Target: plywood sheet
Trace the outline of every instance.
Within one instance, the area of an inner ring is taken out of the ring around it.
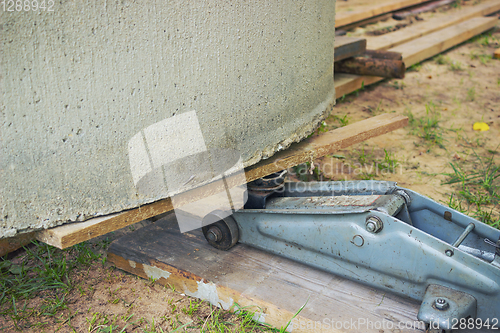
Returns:
[[[292,332],[360,332],[379,333],[384,327],[386,331],[392,331],[396,328],[401,328],[400,332],[421,332],[416,317],[419,306],[416,302],[379,291],[308,266],[240,244],[228,251],[220,251],[210,247],[199,230],[183,234],[179,233],[174,215],[168,217],[112,243],[107,258],[119,268],[145,278],[158,278],[158,283],[174,285],[176,290],[186,294],[208,300],[227,309],[236,304],[243,306],[254,306],[255,310],[261,309],[258,317],[264,322],[277,327],[283,327],[306,302],[305,309],[292,322]]]

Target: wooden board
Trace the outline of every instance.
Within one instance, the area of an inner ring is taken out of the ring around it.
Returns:
[[[404,62],[408,66],[418,63],[444,51],[496,26],[499,20],[495,17],[476,17],[449,27],[414,40],[413,42],[391,48],[390,51],[399,52],[403,55]]]
[[[362,54],[366,51],[366,39],[362,38],[348,37],[342,36],[338,36],[335,38],[334,57],[335,62],[342,60]]]
[[[393,114],[383,114],[303,140],[302,142],[291,145],[288,149],[278,152],[269,159],[261,161],[255,165],[245,169],[246,182],[248,182],[302,163],[311,161],[349,146],[386,133],[405,126],[408,120],[406,117]],[[167,198],[138,208],[106,216],[94,218],[84,222],[67,224],[62,226],[36,232],[36,239],[56,247],[63,249],[93,238],[122,228],[135,223],[169,211],[173,209],[171,199]],[[220,181],[176,195],[176,202],[183,203],[189,203],[225,190],[223,182]],[[229,186],[241,185],[241,177],[231,177],[226,180]]]
[[[158,278],[158,283],[175,287],[175,290],[185,294],[207,300],[226,309],[237,303],[241,307],[250,306],[253,311],[259,311],[257,317],[262,321],[279,328],[284,326],[300,308],[307,302],[306,306],[292,322],[292,332],[365,332],[369,333],[392,332],[400,322],[403,328],[400,332],[422,332],[411,328],[415,324],[419,306],[417,302],[379,291],[293,261],[240,244],[227,251],[220,251],[210,247],[199,230],[183,234],[179,233],[173,213],[166,218],[113,242],[108,251],[108,260],[119,268],[144,278]],[[371,322],[371,326],[359,325],[360,320]],[[380,325],[385,325],[386,330],[382,330]]]
[[[388,14],[383,14],[378,16],[372,17],[368,19],[355,22],[351,24],[346,25],[341,28],[343,30],[350,30],[354,29],[358,27],[363,27],[370,24],[375,23],[386,20],[392,18],[392,13],[386,13]]]
[[[379,36],[366,36],[368,50],[369,49],[386,50],[393,47],[407,42],[458,23],[465,21],[474,17],[489,15],[500,10],[500,1],[496,0],[492,0],[478,5],[465,7],[451,14],[438,14],[434,17],[426,21],[420,22],[396,31]]]
[[[393,14],[393,18],[397,20],[402,20],[408,17],[417,15],[417,14],[430,11],[440,7],[443,6],[448,5],[455,1],[456,0],[441,0],[437,1],[432,1],[432,2],[409,9],[397,12]]]
[[[335,24],[336,27],[340,27],[364,20],[387,13],[422,3],[428,2],[430,0],[397,0],[379,4],[375,4],[359,10],[354,11],[338,12],[336,13]]]
[[[438,54],[494,27],[498,22],[497,17],[475,17],[466,21],[449,27],[392,48],[389,51],[402,53],[406,67],[407,67]],[[336,73],[334,81],[335,82],[336,96],[339,98],[365,86],[385,79],[380,77],[364,76]]]
[[[500,47],[498,50],[497,48],[494,52],[494,58],[499,59],[500,59]]]

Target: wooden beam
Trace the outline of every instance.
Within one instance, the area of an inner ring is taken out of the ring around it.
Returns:
[[[452,47],[462,43],[475,36],[495,27],[499,20],[497,17],[476,17],[430,34],[415,40],[413,42],[391,48],[390,51],[401,53],[407,67],[420,62],[444,51]]]
[[[375,23],[382,21],[385,21],[392,18],[392,13],[388,13],[380,15],[379,15],[368,19],[355,22],[341,27],[342,30],[350,30],[354,29],[358,27],[363,27],[370,24]]]
[[[407,124],[408,119],[403,116],[392,114],[384,114],[308,138],[301,142],[292,145],[287,149],[277,153],[270,158],[250,167],[245,170],[246,181],[249,182],[273,173],[332,153],[349,146],[400,128]],[[62,249],[110,232],[114,231],[135,223],[169,211],[174,208],[170,197],[162,200],[130,210],[106,216],[94,218],[84,222],[72,223],[37,232],[36,236],[38,240]],[[185,203],[193,202],[200,199],[224,191],[224,185],[221,180],[180,194],[176,196],[176,202]],[[231,177],[226,180],[229,186],[241,185],[241,177]]]
[[[407,17],[417,15],[417,14],[433,10],[439,7],[450,4],[456,0],[441,0],[439,1],[435,1],[406,10],[401,11],[394,13],[392,17],[397,20],[402,20],[406,18]]]
[[[29,233],[25,233],[19,234],[13,237],[0,239],[0,257],[1,257],[22,247],[29,244],[33,240],[35,240],[35,232],[31,232]]]
[[[457,24],[390,49],[389,51],[401,53],[406,66],[408,67],[442,52],[492,28],[498,23],[497,17],[476,17]],[[350,74],[335,73],[334,81],[337,99],[364,86],[383,80],[385,78],[370,76],[362,76]]]
[[[366,39],[362,38],[348,37],[340,36],[335,37],[334,58],[335,62],[362,54],[366,51]]]
[[[396,52],[392,52],[381,50],[366,50],[364,56],[377,59],[385,59],[396,60],[400,60],[402,61],[403,59],[401,54]]]
[[[354,57],[347,59],[334,63],[334,69],[335,73],[344,73],[360,75],[380,76],[386,78],[396,78],[400,79],[404,78],[405,72],[405,64],[400,60],[384,59],[364,57]]]
[[[470,19],[474,17],[489,15],[500,10],[500,1],[494,0],[477,5],[471,6],[467,6],[451,14],[438,14],[434,17],[425,21],[413,24],[403,29],[382,35],[373,37],[369,36],[366,37],[368,49],[386,50],[396,46],[450,26]]]
[[[342,11],[336,13],[335,27],[340,27],[364,20],[387,13],[423,3],[430,1],[428,0],[396,0],[380,4],[376,4],[359,10],[342,12]]]
[[[500,47],[498,50],[497,48],[494,52],[494,58],[499,59],[500,59]]]

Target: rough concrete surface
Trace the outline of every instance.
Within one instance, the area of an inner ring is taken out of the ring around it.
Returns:
[[[183,187],[192,187],[209,180],[221,171],[215,165],[221,150],[237,151],[240,159],[232,157],[220,164],[249,166],[309,134],[329,112],[334,102],[333,63],[335,2],[330,0],[311,0],[275,2],[249,1],[102,1],[49,1],[52,11],[41,10],[0,11],[0,214],[0,237],[9,237],[22,230],[46,228],[72,221],[79,221],[136,207],[168,196]],[[174,174],[176,186],[151,186],[171,179]],[[144,177],[150,181],[144,192],[138,185]],[[211,167],[198,168],[207,162]]]

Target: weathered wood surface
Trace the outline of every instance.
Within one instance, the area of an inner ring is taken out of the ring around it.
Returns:
[[[492,28],[498,23],[498,18],[494,17],[476,17],[430,34],[413,41],[413,42],[391,48],[390,51],[401,53],[406,64],[408,66],[418,63],[463,42]]]
[[[472,6],[467,6],[451,14],[436,14],[436,16],[425,21],[413,24],[412,25],[396,31],[379,36],[366,36],[367,44],[368,49],[386,50],[398,45],[402,44],[450,26],[470,19],[474,17],[489,15],[500,10],[500,1],[496,0],[492,0],[487,2]]]
[[[344,73],[360,75],[380,76],[386,78],[396,78],[400,79],[404,78],[405,72],[405,65],[402,60],[383,59],[360,57],[355,57],[347,59],[334,63],[334,68],[335,73]]]
[[[326,155],[376,136],[381,135],[402,127],[406,125],[408,120],[403,116],[392,114],[383,114],[353,124],[311,137],[299,143],[294,144],[287,149],[277,153],[270,158],[244,170],[247,182],[263,177],[270,174]],[[171,199],[167,198],[135,209],[106,216],[95,218],[84,222],[68,224],[37,232],[36,236],[38,240],[62,249],[127,226],[174,209]],[[183,203],[189,203],[220,192],[224,190],[224,185],[221,180],[183,193],[176,196],[176,202]],[[241,177],[229,177],[227,181],[229,186],[241,185]]]
[[[440,53],[494,27],[498,22],[497,17],[476,17],[422,37],[413,40],[390,49],[389,51],[401,53],[406,67],[410,66]],[[337,99],[356,90],[384,79],[383,77],[369,76],[364,76],[349,74],[335,73],[335,86]]]
[[[362,54],[366,51],[366,39],[362,38],[348,37],[340,36],[335,38],[334,57],[335,62]]]
[[[430,0],[396,0],[394,1],[386,2],[381,4],[379,3],[369,6],[365,8],[354,11],[337,11],[336,15],[335,26],[338,27],[342,27],[350,24],[368,19],[377,16],[405,8],[427,2]]]
[[[383,293],[376,290],[320,270],[268,253],[240,244],[227,251],[219,251],[208,245],[200,230],[183,234],[179,233],[173,213],[166,218],[113,242],[108,251],[108,260],[119,268],[144,278],[159,278],[157,282],[175,287],[176,291],[192,296],[208,300],[227,309],[236,303],[240,306],[251,306],[254,311],[261,310],[259,318],[263,321],[276,327],[283,327],[307,301],[306,306],[292,322],[294,332],[355,332],[380,333],[380,325],[385,324],[386,332],[394,331],[398,324],[403,326],[402,332],[422,332],[412,328],[417,319],[419,303],[387,293]],[[360,319],[373,325],[359,325]],[[351,322],[358,323],[356,327],[351,326]]]
[[[341,29],[347,30],[351,30],[356,28],[359,27],[363,27],[370,24],[375,23],[382,21],[388,20],[392,17],[392,13],[388,13],[384,14],[373,17],[363,20],[352,23],[341,27]]]

